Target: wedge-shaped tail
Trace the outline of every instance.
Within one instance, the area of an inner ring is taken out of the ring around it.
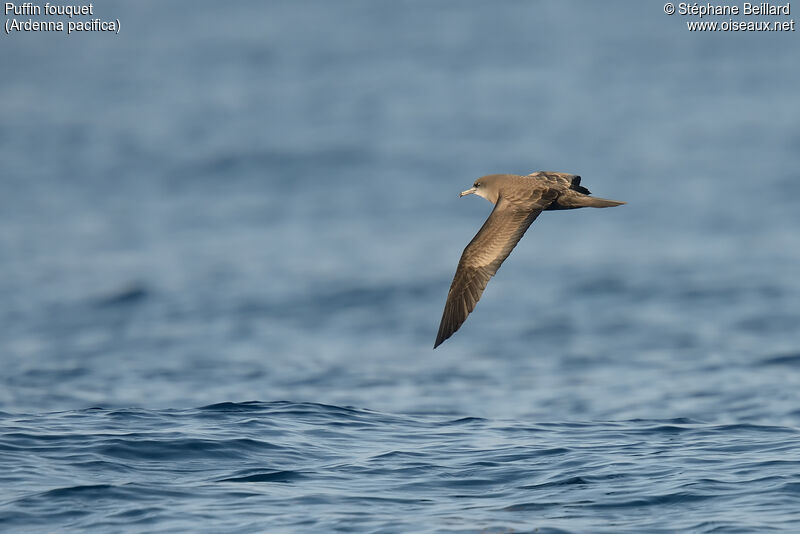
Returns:
[[[576,207],[594,207],[599,208],[612,207],[622,205],[626,202],[607,199],[596,197],[587,196],[582,199],[584,203],[583,203]]]
[[[556,201],[546,208],[548,210],[559,210],[574,209],[586,207],[604,208],[617,206],[625,204],[625,202],[595,197],[572,190],[568,190],[559,195]]]

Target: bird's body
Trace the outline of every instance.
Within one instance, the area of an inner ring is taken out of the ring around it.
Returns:
[[[457,331],[473,310],[489,280],[494,275],[528,228],[542,211],[572,209],[584,207],[612,207],[625,203],[590,196],[589,190],[580,185],[580,176],[563,173],[541,171],[525,176],[506,174],[499,174],[484,176],[475,181],[473,187],[459,195],[477,194],[496,205],[482,227],[463,252],[448,294],[442,318],[434,347],[435,348]]]

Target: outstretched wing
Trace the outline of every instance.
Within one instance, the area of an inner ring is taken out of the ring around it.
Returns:
[[[550,195],[543,191],[538,197],[522,205],[500,199],[482,227],[463,252],[449,291],[434,347],[435,348],[459,329],[480,298],[489,280],[497,271],[529,227],[547,205],[553,201],[556,195]]]

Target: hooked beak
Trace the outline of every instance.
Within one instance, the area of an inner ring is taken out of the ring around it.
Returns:
[[[459,194],[459,198],[464,196],[467,195],[475,193],[477,189],[476,187],[473,187],[469,189],[465,191],[464,191]]]

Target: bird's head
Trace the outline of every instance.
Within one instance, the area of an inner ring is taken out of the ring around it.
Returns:
[[[471,194],[475,194],[484,198],[493,204],[497,202],[499,196],[500,182],[503,177],[508,175],[498,174],[482,176],[476,180],[471,188],[460,193],[459,197]]]

